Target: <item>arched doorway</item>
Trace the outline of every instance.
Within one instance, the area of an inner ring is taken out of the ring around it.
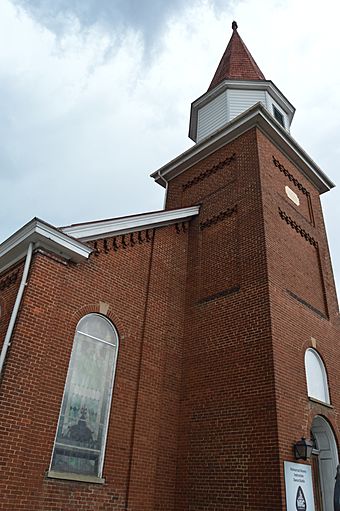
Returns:
[[[335,481],[336,469],[339,462],[338,456],[338,452],[334,434],[327,420],[320,416],[316,416],[313,420],[311,431],[315,441],[316,452],[318,452],[317,459],[314,460],[314,477],[316,500],[319,500],[320,511],[333,511],[333,500]]]

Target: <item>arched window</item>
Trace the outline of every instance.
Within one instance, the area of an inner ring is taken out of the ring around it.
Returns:
[[[307,384],[308,396],[328,404],[330,403],[329,396],[327,378],[325,367],[321,358],[317,351],[311,348],[306,350],[305,357],[305,365]]]
[[[101,477],[111,399],[118,348],[118,335],[113,325],[104,317],[98,314],[89,314],[81,319],[77,326],[66,381],[57,430],[51,462],[50,471],[57,472],[80,474],[95,477]]]

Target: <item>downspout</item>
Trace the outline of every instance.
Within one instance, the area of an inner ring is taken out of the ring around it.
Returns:
[[[161,174],[159,169],[158,174],[159,178],[165,183],[165,193],[164,200],[163,209],[165,209],[167,200],[168,186],[168,182]]]
[[[33,242],[31,242],[28,247],[27,252],[24,268],[20,284],[8,327],[2,348],[0,358],[0,381],[2,372],[8,349],[11,343],[11,338],[14,327],[24,291],[31,262],[33,250]]]

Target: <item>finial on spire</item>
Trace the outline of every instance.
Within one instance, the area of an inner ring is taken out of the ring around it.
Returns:
[[[258,80],[265,80],[265,77],[255,62],[249,51],[245,45],[237,30],[238,26],[236,21],[232,21],[232,27],[233,31],[228,44],[213,78],[208,90],[211,90],[225,80],[245,80],[249,81]]]

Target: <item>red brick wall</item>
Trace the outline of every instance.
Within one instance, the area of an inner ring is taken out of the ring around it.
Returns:
[[[156,229],[154,238],[140,244],[135,236],[136,245],[131,246],[129,235],[127,247],[114,251],[111,239],[105,245],[99,241],[100,254],[79,265],[64,264],[39,252],[34,256],[29,279],[9,354],[1,388],[1,457],[1,491],[0,510],[60,510],[165,509],[174,509],[174,495],[176,468],[179,395],[181,376],[181,348],[186,260],[186,232],[177,233],[174,226]],[[80,318],[88,312],[100,312],[100,301],[109,305],[108,316],[116,326],[120,336],[120,347],[108,434],[103,476],[107,482],[102,485],[47,479],[46,474],[49,464],[75,329]]]
[[[157,229],[153,232],[97,242],[97,253],[84,263],[72,266],[40,252],[35,255],[1,385],[0,471],[1,509],[50,511],[126,509],[140,511],[197,511],[280,510],[284,508],[283,460],[293,460],[292,443],[308,433],[315,414],[327,416],[338,437],[340,397],[336,384],[339,379],[338,354],[340,345],[338,309],[319,195],[303,174],[254,128],[170,181],[166,206],[171,209],[201,203],[200,215],[187,224]],[[76,324],[88,312],[101,312],[103,303],[108,305],[108,315],[119,331],[120,345],[104,467],[104,486],[46,479]],[[313,344],[322,356],[328,372],[332,408],[308,400],[304,367],[304,350]],[[13,305],[17,283],[0,292],[7,315]],[[284,192],[286,184],[301,198],[297,208]]]
[[[197,203],[202,203],[199,218],[192,222],[190,231],[186,321],[186,330],[184,342],[184,380],[181,417],[181,432],[179,456],[177,509],[214,510],[268,510],[281,509],[274,378],[265,241],[256,131],[251,130],[193,167],[169,183],[168,207],[185,206]],[[232,155],[232,162],[225,164]]]
[[[339,438],[339,425],[340,395],[338,388],[340,373],[338,361],[340,346],[338,307],[319,195],[311,183],[302,175],[301,171],[281,154],[262,134],[258,132],[258,141],[263,199],[270,294],[277,406],[282,479],[282,491],[284,495],[283,461],[292,459],[292,444],[303,436],[309,438],[312,421],[315,415],[321,415],[327,418],[334,430],[335,436]],[[308,400],[304,361],[305,350],[313,345],[323,359],[328,375],[332,409]],[[300,198],[300,206],[296,206],[286,195],[284,189],[287,184]],[[294,183],[289,176],[293,176],[310,195],[310,207],[306,208],[306,196]],[[303,228],[317,243],[317,247],[313,246],[302,234],[296,231],[295,224]],[[280,217],[279,208],[285,211],[296,224],[288,223]],[[281,170],[273,163],[273,154],[288,173]]]
[[[327,299],[324,278],[324,272],[329,273],[329,257],[318,194],[315,188],[304,177],[263,135],[258,133],[261,166],[263,171],[264,208],[267,231],[268,250],[270,254],[269,263],[269,273],[270,283],[286,289],[307,302],[325,316],[328,316],[328,300],[332,302],[333,311],[335,296],[333,283],[329,286]],[[285,194],[285,186],[289,186],[297,195],[300,200],[299,207]],[[273,155],[276,162],[280,162],[281,170],[274,164]],[[305,191],[304,194],[299,188]]]
[[[302,436],[309,437],[312,419],[317,413],[327,417],[338,435],[337,411],[340,404],[336,384],[340,376],[337,362],[339,349],[338,307],[318,191],[259,131],[252,130],[169,183],[168,206],[202,204],[200,217],[193,222],[189,245],[188,294],[185,364],[185,383],[182,414],[183,419],[179,467],[179,509],[188,509],[191,505],[196,509],[282,509],[285,498],[283,472],[283,460],[293,460],[292,444]],[[323,358],[328,372],[333,409],[308,401],[304,365],[304,350],[314,345]],[[287,196],[284,186],[288,186],[301,198],[298,208]],[[236,290],[238,281],[240,292],[222,295],[224,285]],[[223,218],[222,214],[235,206],[237,213]],[[236,158],[228,165],[219,163],[234,154]],[[204,295],[212,300],[204,302]]]
[[[7,330],[13,308],[20,283],[23,269],[23,262],[19,262],[16,266],[9,269],[0,276],[0,347],[2,347]]]

